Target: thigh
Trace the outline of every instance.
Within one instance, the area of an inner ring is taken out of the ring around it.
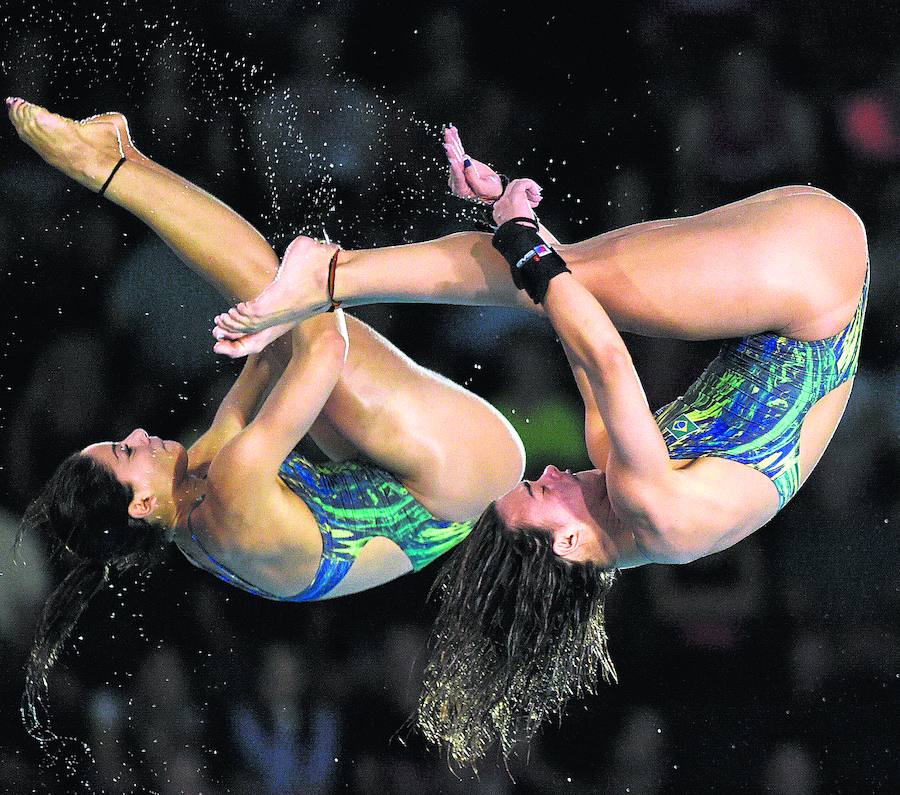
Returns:
[[[575,274],[598,298],[619,328],[647,335],[699,339],[745,336],[769,330],[802,339],[818,339],[838,332],[854,313],[867,263],[865,232],[857,216],[845,205],[819,189],[799,186],[775,189],[692,217],[639,224],[564,248],[564,254]]]
[[[349,357],[344,372],[322,412],[320,428],[326,429],[343,445],[352,445],[360,455],[392,472],[437,518],[459,520],[475,517],[489,502],[505,493],[520,480],[524,466],[524,452],[517,434],[499,412],[477,396],[437,374],[422,368],[367,325],[348,315]]]

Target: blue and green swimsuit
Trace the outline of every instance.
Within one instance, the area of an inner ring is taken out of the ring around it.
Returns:
[[[734,460],[758,470],[770,478],[778,492],[780,509],[797,491],[801,480],[799,446],[803,420],[811,407],[822,397],[856,374],[869,279],[867,273],[859,304],[854,317],[844,330],[831,337],[814,341],[800,341],[770,333],[760,334],[726,342],[717,357],[681,397],[655,412],[656,419],[672,459],[691,459],[708,456]]]
[[[191,530],[192,539],[200,546],[220,579],[256,595],[280,601],[309,601],[322,598],[340,583],[368,541],[376,537],[385,537],[396,543],[409,558],[414,571],[418,571],[455,546],[469,534],[474,522],[453,522],[438,520],[390,473],[368,462],[354,461],[314,465],[298,454],[292,453],[281,464],[279,476],[310,510],[317,520],[323,543],[322,558],[313,582],[293,597],[280,597],[259,589],[230,570],[206,551],[196,534]]]

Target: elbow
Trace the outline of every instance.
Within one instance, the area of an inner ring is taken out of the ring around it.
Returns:
[[[591,371],[596,373],[602,378],[612,377],[623,372],[633,372],[633,365],[631,357],[624,342],[621,338],[591,347],[585,365]]]

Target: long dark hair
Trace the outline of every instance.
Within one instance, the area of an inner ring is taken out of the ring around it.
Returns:
[[[608,650],[604,621],[604,604],[615,574],[590,563],[569,563],[554,555],[551,534],[544,529],[508,529],[492,503],[478,520],[465,544],[461,545],[439,575],[433,589],[442,599],[432,638],[415,722],[428,741],[445,748],[452,761],[473,766],[496,740],[505,759],[517,739],[530,740],[545,720],[561,713],[568,699],[595,692],[599,673],[607,682],[617,678]]]
[[[147,570],[165,556],[168,538],[165,530],[130,517],[127,510],[133,496],[133,490],[119,481],[110,470],[90,457],[75,452],[58,467],[37,499],[26,510],[16,541],[17,548],[26,532],[37,530],[43,533],[55,555],[69,558],[75,565],[45,603],[26,667],[25,687],[21,711],[26,730],[41,743],[56,737],[50,730],[43,698],[47,690],[49,673],[68,637],[88,603],[112,576],[130,569]]]

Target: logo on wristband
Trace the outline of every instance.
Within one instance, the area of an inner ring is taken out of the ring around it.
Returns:
[[[553,249],[542,243],[537,246],[525,254],[516,264],[515,268],[521,268],[533,259],[539,261],[541,257],[553,253]]]

